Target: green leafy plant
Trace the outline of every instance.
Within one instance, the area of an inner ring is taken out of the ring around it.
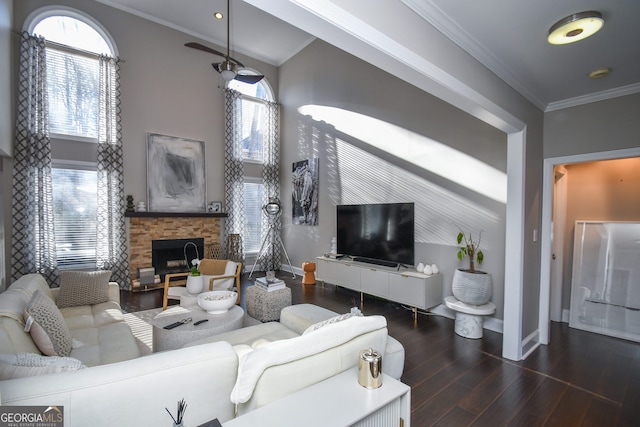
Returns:
[[[192,265],[190,274],[193,276],[200,276],[201,274],[201,273],[198,268],[201,260],[195,259],[191,261]]]
[[[457,236],[457,242],[460,246],[457,254],[458,258],[461,262],[465,256],[469,257],[469,273],[475,273],[475,260],[477,260],[478,264],[482,264],[484,257],[483,251],[479,249],[481,241],[482,232],[481,230],[476,241],[470,232],[468,238],[463,231],[460,231]]]

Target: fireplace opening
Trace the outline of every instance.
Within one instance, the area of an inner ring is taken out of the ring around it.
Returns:
[[[152,240],[152,265],[155,269],[155,273],[160,276],[162,282],[166,274],[185,272],[189,271],[191,265],[187,265],[187,261],[190,262],[197,257],[195,248],[190,244],[186,249],[186,261],[185,258],[185,245],[191,242],[196,245],[198,252],[198,258],[202,259],[204,256],[204,238],[191,238],[187,239]]]

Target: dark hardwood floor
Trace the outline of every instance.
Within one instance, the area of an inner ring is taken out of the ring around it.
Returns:
[[[386,317],[390,334],[402,343],[406,351],[405,367],[402,381],[412,387],[412,426],[640,426],[640,344],[573,329],[562,323],[553,323],[551,331],[552,343],[538,349],[524,361],[514,362],[502,358],[502,335],[487,330],[481,340],[468,340],[453,333],[453,319],[420,313],[414,322],[412,312],[398,304],[366,296],[361,310],[367,315],[378,314]],[[279,272],[278,276],[287,282],[292,291],[293,303],[313,303],[341,313],[347,312],[354,302],[359,303],[359,293],[329,285],[302,286],[300,275],[293,280],[290,273]],[[161,306],[162,290],[134,293],[122,290],[122,307],[127,313]],[[245,273],[242,288],[252,285]],[[263,275],[254,272],[254,278]]]

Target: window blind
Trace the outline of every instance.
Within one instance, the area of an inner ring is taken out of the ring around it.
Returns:
[[[59,269],[82,268],[95,268],[96,264],[97,193],[97,172],[93,170],[84,170],[54,167],[52,171],[52,182],[57,259]]]
[[[97,58],[82,56],[53,48],[47,46],[47,83],[50,133],[97,139],[98,108],[99,94],[99,74]]]
[[[244,203],[245,222],[244,245],[245,253],[257,253],[260,249],[263,237],[262,232],[262,212],[263,190],[263,183],[244,182],[244,194],[245,198]]]

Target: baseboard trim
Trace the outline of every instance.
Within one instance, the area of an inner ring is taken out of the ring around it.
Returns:
[[[526,359],[527,357],[541,345],[540,340],[540,332],[538,328],[524,339],[523,338],[521,346],[522,350],[522,360]]]

